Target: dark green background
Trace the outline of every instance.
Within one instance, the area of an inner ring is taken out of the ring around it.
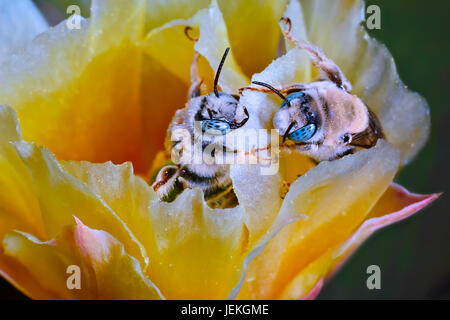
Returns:
[[[450,149],[450,61],[449,26],[450,0],[379,0],[377,1],[366,1],[366,5],[375,4],[381,7],[381,30],[370,31],[371,35],[387,45],[396,62],[400,76],[408,87],[424,96],[430,105],[432,122],[432,132],[429,142],[416,159],[402,171],[396,181],[412,191],[421,193],[444,192],[443,196],[430,206],[413,217],[379,231],[366,242],[351,258],[332,280],[328,282],[318,299],[450,299],[450,202],[449,171]],[[381,290],[368,290],[366,286],[366,268],[373,264],[381,267]],[[45,9],[50,23],[57,23],[62,17],[60,12],[51,7],[52,0],[36,0],[38,4]],[[19,299],[24,297],[3,280],[0,280],[0,299]],[[66,4],[77,4],[78,1],[70,0]]]

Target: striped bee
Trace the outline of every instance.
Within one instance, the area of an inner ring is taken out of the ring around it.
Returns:
[[[321,49],[309,43],[296,40],[291,34],[291,22],[289,18],[281,18],[288,26],[284,32],[285,37],[299,48],[306,51],[315,65],[320,70],[320,77],[312,83],[297,83],[283,88],[277,89],[266,83],[256,81],[252,83],[265,88],[248,87],[241,89],[275,93],[283,99],[280,109],[276,113],[273,120],[273,124],[283,138],[283,146],[308,156],[318,162],[337,159],[360,150],[373,147],[379,139],[384,138],[382,127],[377,117],[363,101],[355,95],[351,94],[352,86],[336,63],[326,57]]]
[[[217,91],[218,83],[222,68],[229,52],[229,47],[224,54],[215,76],[214,91],[206,95],[200,95],[202,81],[199,76],[198,69],[199,52],[195,52],[191,68],[191,86],[189,91],[188,100],[184,108],[177,111],[168,129],[168,134],[166,140],[166,150],[178,159],[177,164],[164,167],[160,170],[153,185],[154,189],[161,201],[171,202],[186,188],[200,188],[203,192],[205,202],[212,208],[231,208],[238,205],[238,200],[234,191],[229,173],[229,166],[225,164],[218,164],[215,160],[217,156],[217,149],[221,152],[234,152],[227,149],[225,135],[245,125],[249,118],[248,110],[239,104],[240,96]],[[191,155],[194,143],[201,146],[203,162],[199,163],[193,163]],[[189,139],[174,137],[174,132],[181,131],[187,133]]]

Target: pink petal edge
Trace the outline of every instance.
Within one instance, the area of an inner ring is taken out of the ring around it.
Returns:
[[[359,228],[340,248],[338,255],[346,254],[348,258],[357,248],[360,245],[372,234],[379,229],[405,219],[416,213],[438,198],[442,194],[438,193],[427,195],[423,195],[411,193],[403,187],[393,182],[391,185],[395,192],[395,196],[399,201],[403,201],[407,204],[401,210],[378,217],[371,218],[365,221]]]
[[[394,189],[396,198],[400,201],[403,201],[407,204],[401,210],[378,217],[371,218],[365,221],[354,234],[339,247],[335,257],[345,255],[345,258],[337,264],[332,273],[327,276],[327,279],[332,277],[345,263],[349,258],[364,241],[377,230],[394,223],[405,219],[416,213],[437,199],[443,193],[438,193],[427,195],[422,195],[409,192],[407,189],[393,182],[390,187]],[[324,278],[321,278],[318,282],[305,297],[303,300],[311,300],[317,297],[323,287],[324,282]]]
[[[311,290],[302,300],[314,300],[318,295],[320,293],[324,283],[324,279],[322,277],[317,283]]]

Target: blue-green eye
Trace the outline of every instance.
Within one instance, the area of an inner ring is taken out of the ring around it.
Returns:
[[[202,123],[202,131],[207,133],[211,135],[226,135],[231,130],[230,125],[226,122],[218,120],[203,120]]]
[[[281,108],[286,107],[289,101],[289,104],[292,100],[297,99],[303,99],[305,96],[306,95],[302,92],[294,92],[286,97],[286,100],[282,103]]]
[[[290,134],[289,133],[288,139],[293,141],[296,142],[305,142],[311,138],[316,133],[317,127],[315,124],[309,124],[297,130]]]

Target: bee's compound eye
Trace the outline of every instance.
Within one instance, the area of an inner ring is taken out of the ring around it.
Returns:
[[[351,143],[352,139],[352,138],[351,134],[345,134],[342,136],[342,140],[344,144],[348,144]]]
[[[207,133],[211,135],[225,135],[231,130],[230,125],[226,122],[218,120],[203,120],[202,123],[202,131]]]
[[[293,141],[296,142],[304,142],[308,140],[313,137],[316,132],[317,128],[318,127],[314,124],[309,124],[295,131],[288,136],[288,139]]]
[[[287,103],[290,102],[295,99],[304,99],[305,95],[305,93],[303,92],[294,92],[286,97],[286,99],[281,106],[281,108],[285,107],[289,104]]]

